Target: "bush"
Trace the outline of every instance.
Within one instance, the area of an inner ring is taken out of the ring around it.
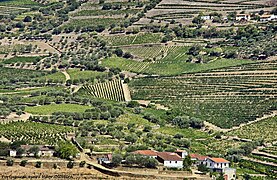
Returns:
[[[74,161],[69,161],[67,165],[67,169],[68,168],[72,169],[74,166]]]
[[[14,161],[10,159],[6,161],[6,165],[9,166],[13,166],[14,162]]]
[[[113,154],[112,157],[112,163],[114,167],[116,167],[120,165],[123,159],[122,155],[120,154]]]
[[[23,167],[25,167],[27,163],[27,160],[22,160],[19,165]]]
[[[35,165],[36,168],[41,168],[42,166],[42,162],[41,161],[37,161]]]
[[[81,161],[79,165],[79,167],[84,167],[86,163],[86,161]]]

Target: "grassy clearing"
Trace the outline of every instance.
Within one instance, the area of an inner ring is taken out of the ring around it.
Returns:
[[[128,114],[124,114],[117,119],[117,122],[126,124],[130,123],[134,123],[140,125],[138,126],[143,126],[148,125],[153,126],[154,124],[145,119],[138,115],[127,113]]]
[[[112,24],[118,24],[124,21],[124,19],[118,18],[92,18],[88,19],[73,19],[68,22],[70,23],[64,24],[64,28],[70,27],[74,27],[74,28],[78,27],[82,29],[83,28],[87,27],[103,25],[103,26],[108,27]]]
[[[4,64],[8,64],[19,63],[30,63],[37,62],[43,58],[44,57],[14,57],[3,61]]]
[[[95,78],[98,76],[106,74],[107,73],[95,71],[81,71],[78,69],[70,69],[68,70],[67,71],[70,76],[72,80],[79,79],[87,79],[85,80]]]
[[[30,0],[1,0],[0,2],[0,6],[14,6],[27,7],[37,5],[41,5],[40,3]]]
[[[89,109],[92,107],[88,106],[73,104],[50,104],[52,105],[47,105],[31,107],[26,107],[26,112],[28,112],[32,114],[45,115],[50,115],[55,112],[75,112],[80,113],[85,112],[85,110]]]
[[[55,73],[44,76],[43,76],[38,79],[42,80],[42,79],[46,81],[50,80],[55,81],[63,81],[63,83],[66,79],[66,78],[63,73],[59,72],[57,72]]]

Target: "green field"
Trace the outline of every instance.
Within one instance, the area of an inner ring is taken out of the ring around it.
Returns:
[[[44,144],[55,145],[60,141],[64,141],[64,137],[67,132],[74,132],[73,128],[69,127],[55,125],[39,123],[29,122],[12,122],[14,123],[4,124],[0,125],[0,137],[5,137],[14,141],[16,140],[20,140],[24,141],[28,144],[33,144],[37,145],[39,144],[43,145]]]
[[[25,111],[32,114],[43,115],[50,115],[55,112],[81,112],[79,113],[86,112],[84,111],[91,108],[88,106],[73,104],[50,104],[52,105],[47,105],[31,107],[26,107]]]
[[[236,66],[244,64],[252,63],[252,61],[248,60],[240,60],[220,59],[216,60],[209,63],[202,64],[201,62],[200,64],[194,63],[188,63],[184,61],[182,62],[178,61],[174,62],[167,61],[147,62],[141,62],[115,57],[111,57],[113,58],[109,58],[102,61],[104,66],[109,67],[116,67],[122,69],[120,70],[124,70],[138,73],[153,74],[170,76],[174,75],[178,75],[186,73],[192,73],[205,71],[222,68],[227,67]]]
[[[275,86],[276,75],[273,73],[266,74],[253,71],[245,74],[234,75],[214,74],[217,72],[206,73],[190,74],[177,77],[144,78],[138,78],[133,80],[129,85],[131,87],[132,99],[137,100],[147,100],[181,110],[188,115],[202,119],[224,128],[228,128],[239,125],[253,120],[277,109],[277,102],[275,97],[277,93]]]
[[[250,124],[252,125],[245,126],[237,130],[232,131],[228,133],[228,135],[237,136],[241,138],[249,139],[254,140],[258,140],[262,139],[267,142],[272,142],[277,140],[277,134],[276,130],[277,126],[277,117],[273,117],[256,123]]]
[[[75,19],[71,20],[67,23],[63,25],[63,28],[71,27],[75,28],[77,27],[82,29],[82,28],[103,25],[104,27],[108,27],[112,24],[118,24],[124,21],[124,19],[118,18],[91,18],[89,19]]]
[[[95,78],[98,76],[100,76],[105,74],[107,73],[95,71],[84,70],[86,71],[81,71],[78,69],[69,69],[68,71],[67,69],[68,74],[69,74],[71,79],[73,80],[78,79],[80,80],[81,79],[87,80]]]
[[[3,61],[4,64],[8,64],[19,63],[31,63],[36,62],[42,59],[44,57],[14,57]]]
[[[138,33],[140,34],[132,35],[119,35],[107,36],[103,36],[101,37],[111,45],[114,46],[119,46],[137,44],[155,43],[159,43],[160,42],[162,38],[162,34],[158,33]]]
[[[1,0],[0,3],[1,6],[22,6],[26,7],[24,6],[36,5],[40,5],[40,4],[34,1],[30,0]]]

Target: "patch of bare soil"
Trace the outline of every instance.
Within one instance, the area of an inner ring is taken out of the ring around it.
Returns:
[[[11,167],[1,166],[0,171],[0,179],[35,179],[48,180],[52,179],[59,180],[67,179],[65,180],[72,179],[114,179],[114,177],[109,176],[92,169],[82,168],[77,168],[69,169],[65,168],[57,169],[53,169],[37,168],[29,166],[24,167],[18,166]]]

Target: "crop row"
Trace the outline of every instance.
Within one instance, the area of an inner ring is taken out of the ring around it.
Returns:
[[[103,83],[100,83],[93,85],[84,86],[84,88],[87,92],[95,97],[107,99],[118,101],[125,101],[123,89],[121,80],[114,80],[112,81],[107,82]]]
[[[53,125],[39,123],[27,122],[12,122],[14,123],[4,124],[0,126],[0,136],[2,136],[13,141],[20,140],[24,141],[29,144],[43,144],[56,145],[57,142],[62,141],[67,132],[72,132],[72,128],[68,127]]]
[[[158,33],[152,34],[154,33],[139,33],[141,34],[131,35],[120,35],[106,36],[102,36],[103,39],[107,41],[110,45],[115,46],[119,46],[137,44],[155,43],[159,43],[161,41],[162,35]]]
[[[251,121],[265,114],[277,109],[277,91],[275,83],[271,83],[276,80],[276,75],[268,75],[260,76],[256,74],[252,76],[211,76],[187,76],[175,78],[148,78],[136,79],[131,83],[133,99],[141,99],[148,100],[177,108],[179,108],[189,115],[198,117],[202,119],[213,123],[221,127],[228,128],[239,125],[243,123]]]

